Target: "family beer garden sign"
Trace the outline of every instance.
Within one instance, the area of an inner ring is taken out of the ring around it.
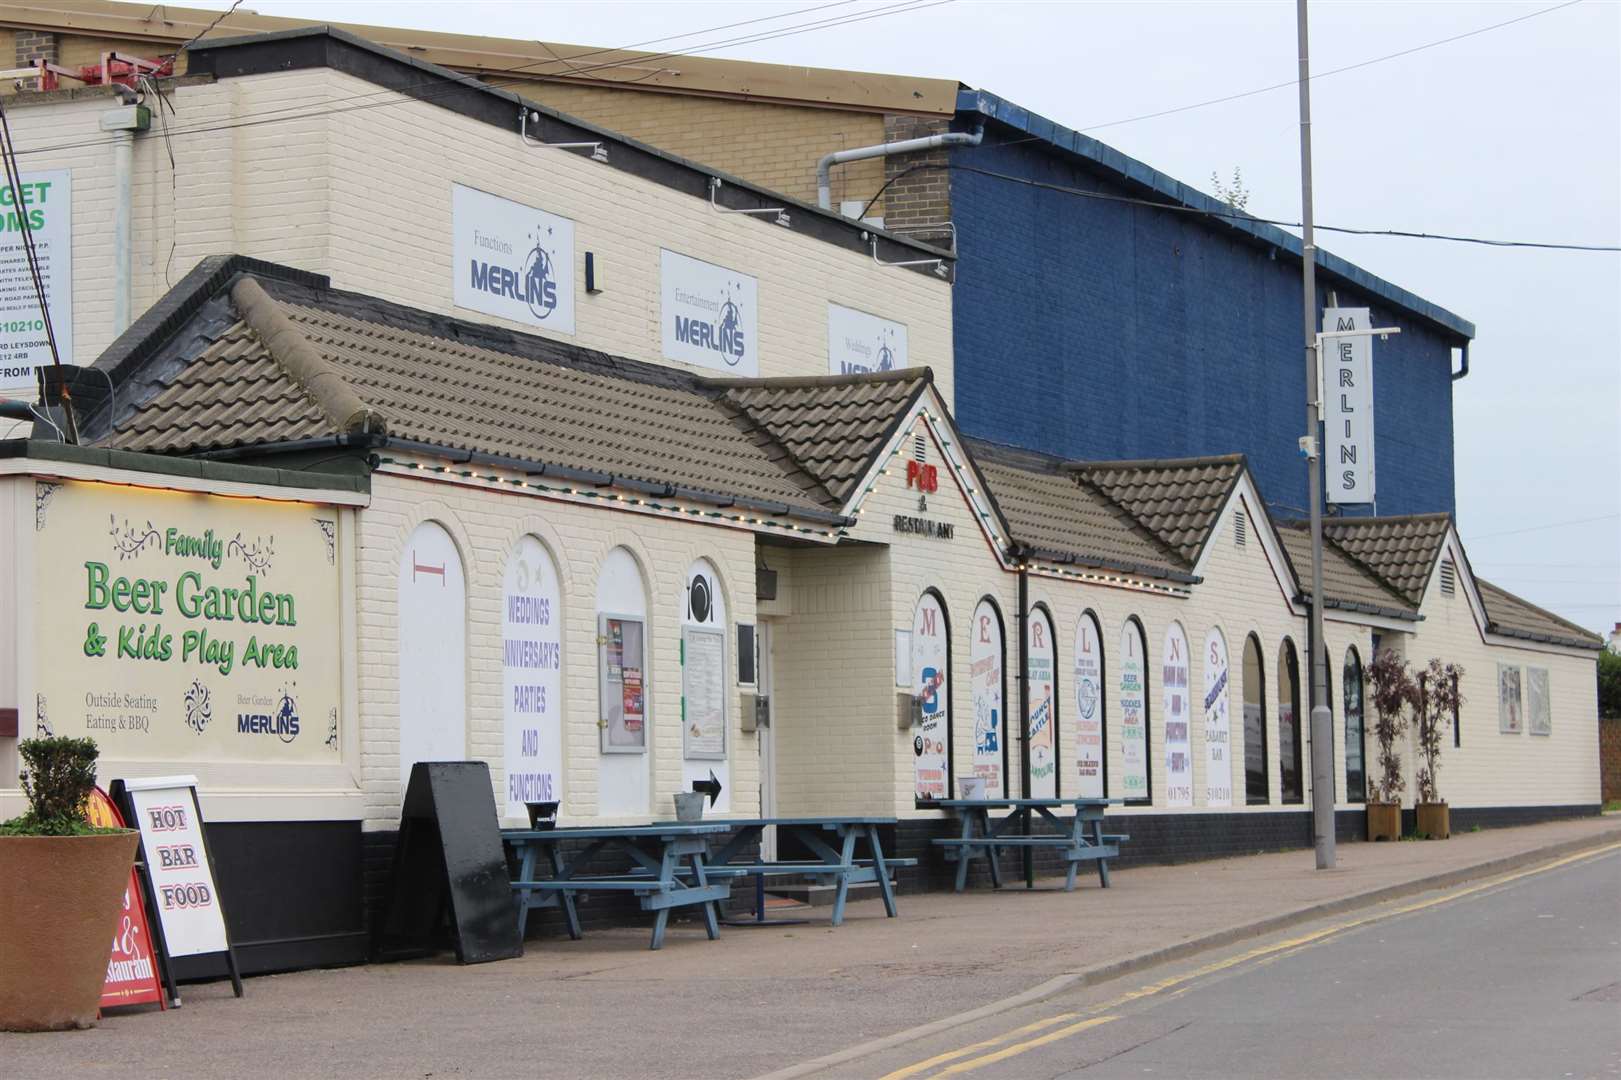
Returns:
[[[321,506],[136,489],[89,482],[36,482],[36,654],[38,658],[37,732],[93,737],[109,758],[172,761],[192,760],[315,763],[333,761],[339,751],[339,578],[336,562],[336,511]]]

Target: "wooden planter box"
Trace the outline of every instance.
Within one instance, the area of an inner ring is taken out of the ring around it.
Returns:
[[[1367,841],[1389,840],[1394,841],[1401,839],[1401,807],[1399,803],[1390,803],[1368,802],[1366,806],[1367,834]]]
[[[1445,839],[1450,837],[1449,805],[1442,802],[1428,804],[1422,803],[1416,804],[1416,831],[1433,839]]]

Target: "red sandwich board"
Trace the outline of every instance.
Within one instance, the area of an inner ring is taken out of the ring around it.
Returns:
[[[123,905],[114,932],[100,1007],[105,1008],[154,1003],[165,1006],[140,886],[132,865],[123,900]],[[103,827],[125,827],[122,816],[107,794],[97,786],[88,801],[86,815],[90,824]]]

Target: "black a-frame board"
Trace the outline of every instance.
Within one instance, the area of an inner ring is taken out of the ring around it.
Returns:
[[[430,954],[443,944],[447,919],[451,943],[461,964],[473,964],[522,956],[523,942],[518,930],[517,905],[507,870],[488,765],[483,762],[453,762],[421,762],[414,764],[406,791],[388,891],[373,936],[373,956],[378,959],[399,959]]]

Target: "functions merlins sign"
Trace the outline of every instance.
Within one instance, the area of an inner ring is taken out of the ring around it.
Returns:
[[[1374,465],[1374,424],[1372,380],[1372,338],[1366,335],[1333,337],[1336,331],[1370,330],[1371,324],[1369,308],[1325,308],[1323,354],[1326,495],[1328,503],[1369,504],[1375,500]]]
[[[456,183],[452,193],[453,223],[453,297],[455,305],[543,329],[573,335],[575,328],[574,224],[571,220]]]
[[[107,759],[312,764],[335,763],[340,759],[338,511],[332,507],[136,489],[91,482],[35,482],[37,558],[35,727],[38,733],[93,737]]]
[[[68,169],[22,174],[17,191],[0,179],[0,391],[35,387],[37,367],[51,363],[50,340],[26,256],[23,228],[26,217],[43,282],[51,324],[62,363],[73,362],[71,173]]]
[[[742,377],[758,377],[759,371],[758,315],[758,280],[737,271],[661,249],[661,292],[662,354],[666,359],[707,368]]]
[[[909,366],[907,333],[906,325],[833,303],[828,304],[828,353],[830,373],[836,375],[865,374],[895,370]]]

